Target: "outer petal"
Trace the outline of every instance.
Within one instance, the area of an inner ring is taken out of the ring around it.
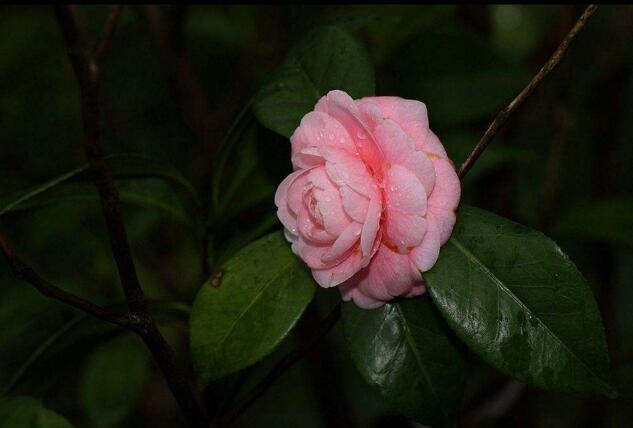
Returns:
[[[352,138],[356,147],[356,151],[365,164],[368,166],[373,174],[380,179],[382,176],[382,155],[366,123],[363,122],[361,113],[355,103],[345,92],[337,90],[333,90],[318,102],[315,108],[316,110],[325,112],[340,122]]]
[[[394,297],[406,295],[414,289],[422,284],[421,275],[411,264],[408,256],[398,254],[390,250],[387,246],[381,245],[370,264],[359,272],[342,286],[342,293],[353,298],[356,296],[350,290],[357,289],[363,294],[373,299],[385,302],[390,300]]]
[[[433,267],[438,257],[441,244],[440,230],[433,214],[428,213],[426,217],[427,225],[426,232],[423,240],[420,245],[416,247],[410,252],[409,257],[416,268],[423,272],[428,270]]]
[[[456,220],[455,211],[459,203],[461,192],[460,182],[454,167],[448,159],[444,158],[432,159],[435,166],[437,177],[436,185],[428,200],[428,212],[433,215],[437,221],[440,232],[442,246],[447,241],[450,236]]]
[[[445,149],[438,138],[430,129],[425,139],[420,142],[416,141],[416,147],[421,150],[425,152],[429,157],[432,160],[436,158],[447,158],[447,154]]]
[[[421,102],[414,100],[409,100],[398,97],[367,97],[356,101],[360,105],[377,105],[382,111],[384,118],[390,119],[398,123],[414,142],[417,147],[422,144],[427,137],[429,129],[429,124],[426,106]]]
[[[403,166],[415,174],[419,181],[423,184],[427,195],[431,193],[433,189],[436,177],[435,170],[433,164],[426,154],[416,150],[412,141],[409,137],[396,122],[390,120],[386,120],[375,128],[374,135],[377,143],[380,147],[386,162]]]
[[[341,293],[343,301],[352,301],[358,306],[364,309],[374,309],[379,307],[385,304],[385,301],[373,298],[366,295],[358,288],[353,288],[342,286],[339,289]]]
[[[295,168],[307,168],[323,162],[319,158],[318,153],[311,149],[319,148],[325,146],[340,148],[354,154],[356,149],[354,144],[350,136],[344,127],[335,119],[326,113],[313,111],[305,115],[301,121],[301,123],[290,138],[292,150],[292,160]]]
[[[389,246],[395,249],[402,254],[407,253],[422,242],[426,229],[426,221],[424,217],[426,210],[426,193],[423,186],[414,174],[402,166],[394,165],[387,172],[385,182],[385,197],[386,215],[384,224],[386,237]]]
[[[349,256],[334,266],[323,269],[313,269],[312,272],[314,278],[320,286],[327,288],[339,285],[353,276],[363,267],[363,258],[360,253],[360,252],[357,248],[352,250]]]
[[[300,170],[301,171],[296,171],[287,176],[280,184],[277,189],[275,195],[274,199],[276,207],[287,206],[288,192],[290,187],[297,178],[306,173],[306,171]]]

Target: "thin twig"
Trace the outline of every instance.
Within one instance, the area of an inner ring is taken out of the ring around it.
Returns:
[[[112,5],[110,11],[110,12],[104,25],[102,31],[100,38],[95,47],[93,55],[97,64],[101,64],[108,49],[115,29],[117,24],[122,7],[121,5]]]
[[[41,294],[69,305],[77,309],[107,322],[129,329],[134,329],[134,323],[128,316],[117,314],[81,298],[58,287],[52,284],[45,279],[31,267],[14,254],[2,235],[0,233],[0,249],[6,258],[15,277],[19,279],[27,282],[34,286]]]
[[[333,328],[339,320],[341,313],[341,303],[338,303],[325,319],[319,324],[319,328],[309,342],[291,352],[275,365],[275,366],[263,380],[251,390],[248,396],[243,399],[229,412],[223,417],[221,426],[225,426],[229,425],[238,417],[246,411],[248,407],[266,392],[272,384],[292,366],[299,361],[317,345]]]
[[[152,353],[185,417],[191,427],[208,427],[206,415],[188,379],[176,365],[174,353],[158,329],[148,310],[146,298],[139,282],[120,208],[119,195],[105,160],[100,138],[101,130],[101,112],[99,90],[99,74],[100,70],[95,58],[87,48],[84,35],[78,26],[71,7],[65,5],[55,5],[55,12],[79,86],[84,132],[84,148],[99,195],[113,254],[130,313],[130,317],[141,326],[135,330]],[[114,28],[115,22],[108,21],[107,26]],[[108,39],[109,30],[103,31]]]
[[[524,89],[503,109],[499,112],[477,144],[461,166],[458,173],[459,177],[463,178],[466,173],[470,170],[476,161],[497,133],[503,126],[509,118],[525,101],[560,62],[577,33],[584,27],[588,19],[595,11],[597,7],[594,5],[589,5],[549,59]]]

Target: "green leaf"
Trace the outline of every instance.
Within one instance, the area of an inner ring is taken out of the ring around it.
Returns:
[[[257,150],[256,123],[253,121],[251,125],[246,128],[238,140],[239,143],[230,148],[235,152],[230,160],[231,169],[224,178],[225,184],[220,195],[215,214],[215,225],[232,218],[239,213],[243,212],[264,201],[272,201],[277,185],[270,177],[266,175],[262,168],[265,161]]]
[[[21,397],[12,397],[0,399],[0,428],[72,428],[72,425],[63,417],[47,409],[37,400],[33,398],[20,396]]]
[[[198,201],[197,193],[189,181],[176,169],[164,162],[136,154],[119,154],[106,157],[113,177],[118,178],[145,177],[161,178],[178,184],[189,192],[194,201]],[[0,215],[16,210],[31,204],[37,204],[37,199],[42,198],[52,189],[73,179],[81,178],[87,174],[89,169],[88,165],[84,165],[41,184],[0,199]]]
[[[221,267],[223,275],[219,285],[208,282],[203,285],[194,302],[190,322],[191,351],[196,369],[205,384],[210,381],[237,371],[253,364],[270,353],[290,331],[314,296],[315,286],[310,274],[301,261],[297,259],[280,231],[265,237],[244,248]]]
[[[464,342],[485,360],[503,372],[525,383],[553,390],[601,393],[611,397],[616,394],[609,379],[608,358],[603,327],[598,309],[590,288],[575,266],[554,242],[539,232],[473,207],[461,207],[452,237],[442,249],[438,261],[431,271],[424,274],[433,299],[453,329]]]
[[[253,111],[258,120],[266,127],[286,137],[290,137],[304,115],[313,109],[317,100],[331,90],[338,89],[345,91],[354,99],[374,94],[375,87],[373,66],[366,50],[354,37],[338,27],[326,26],[312,31],[290,52],[286,60],[271,80],[262,87],[254,100]]]
[[[629,247],[633,246],[633,198],[623,196],[598,202],[589,203],[575,206],[562,212],[554,229],[554,234],[575,239],[591,241],[599,241]]]
[[[151,178],[149,179],[122,179],[117,182],[117,189],[122,203],[158,210],[176,220],[193,228],[195,223],[193,218],[188,214],[178,197],[171,190],[168,185],[160,180]],[[72,203],[91,204],[99,208],[99,196],[94,184],[83,182],[67,182],[60,184],[33,198],[26,200],[13,208],[12,211],[28,210],[65,203]]]
[[[89,418],[95,425],[107,427],[119,424],[132,412],[140,397],[149,371],[149,360],[142,344],[137,338],[128,335],[116,339],[96,349],[89,358],[84,368],[79,388],[79,399],[83,409]]]
[[[280,226],[280,223],[276,211],[267,214],[247,228],[243,228],[236,232],[231,234],[231,238],[227,240],[223,241],[221,248],[218,248],[217,261],[218,264],[222,264],[226,261],[242,248],[267,233]]]
[[[343,327],[351,355],[361,373],[368,383],[377,388],[393,409],[422,423],[434,426],[450,426],[459,407],[464,377],[464,366],[462,357],[453,340],[451,333],[427,295],[419,298],[400,301],[372,310],[363,310],[350,303],[343,305]]]

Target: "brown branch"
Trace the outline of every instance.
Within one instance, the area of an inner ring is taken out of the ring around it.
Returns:
[[[140,336],[152,353],[185,417],[190,426],[202,428],[208,426],[205,413],[197,398],[189,381],[176,365],[173,351],[159,331],[147,308],[147,301],[139,282],[120,208],[119,195],[105,160],[100,138],[101,130],[101,114],[99,90],[99,67],[93,54],[88,50],[83,33],[79,28],[71,8],[66,5],[54,5],[55,12],[79,86],[84,133],[84,148],[99,195],[111,246],[130,313],[129,315],[139,327],[134,331]],[[115,10],[114,17],[110,16],[103,33],[107,40],[114,28],[118,14]],[[107,46],[107,41],[99,45]]]
[[[221,426],[229,425],[238,417],[242,414],[260,397],[271,387],[274,382],[292,366],[299,361],[317,345],[333,328],[339,320],[341,313],[341,303],[338,303],[326,318],[320,324],[312,339],[295,350],[291,352],[276,364],[266,377],[251,390],[248,396],[243,399],[229,412],[222,418]]]
[[[461,166],[458,173],[459,177],[463,178],[466,173],[470,170],[476,161],[490,143],[494,137],[510,117],[526,100],[560,62],[576,35],[585,25],[588,19],[595,11],[597,7],[594,5],[589,5],[549,59],[524,89],[503,109],[496,116],[470,154]]]
[[[127,329],[135,329],[134,321],[129,316],[117,314],[81,298],[54,285],[49,282],[17,256],[13,252],[1,234],[0,235],[0,249],[4,255],[15,277],[20,280],[27,282],[34,286],[41,294],[59,301],[95,317],[105,321]]]

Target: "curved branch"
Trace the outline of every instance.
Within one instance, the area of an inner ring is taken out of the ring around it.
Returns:
[[[174,352],[161,334],[149,312],[146,298],[139,281],[121,212],[119,195],[108,167],[105,161],[101,138],[101,111],[99,90],[100,84],[100,70],[95,57],[87,48],[84,35],[78,26],[72,10],[68,5],[54,5],[55,12],[79,86],[84,133],[84,148],[99,195],[113,254],[118,270],[121,283],[129,309],[129,315],[137,326],[134,331],[139,335],[149,349],[163,374],[190,427],[202,428],[208,426],[207,417],[188,379],[180,369],[176,366]],[[97,52],[105,52],[119,13],[114,8],[103,32],[102,42],[98,44]]]
[[[0,233],[0,249],[7,260],[15,277],[31,284],[42,294],[66,304],[95,317],[110,323],[129,329],[134,329],[135,325],[130,317],[117,314],[81,298],[58,287],[49,282],[45,279],[31,267],[14,254],[2,235]]]
[[[496,116],[470,154],[461,166],[458,173],[459,177],[463,178],[472,167],[482,153],[510,117],[526,100],[560,62],[576,35],[585,25],[588,19],[595,11],[597,7],[594,5],[589,5],[549,59],[523,90],[503,109]]]

